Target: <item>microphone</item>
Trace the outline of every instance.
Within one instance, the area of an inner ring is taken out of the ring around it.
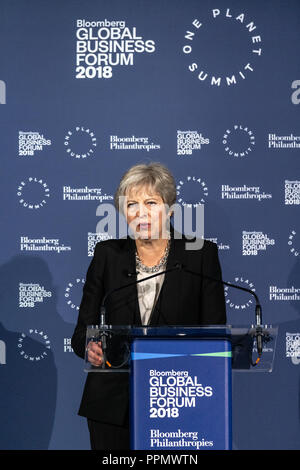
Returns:
[[[139,280],[135,280],[131,282],[110,290],[104,295],[101,305],[100,310],[100,327],[104,327],[106,324],[106,310],[105,303],[108,297],[115,292],[147,280],[166,273],[179,269],[181,266],[178,262],[174,266],[163,271],[155,273],[151,275]],[[106,338],[107,334],[103,331],[101,335],[102,350],[103,354],[102,368],[105,368],[106,360],[106,351],[107,347]],[[135,277],[139,272],[127,272],[127,277]]]
[[[250,289],[228,282],[215,278],[190,270],[186,266],[179,262],[175,262],[173,267],[161,272],[155,273],[142,279],[133,281],[108,291],[103,298],[100,309],[100,327],[106,326],[106,310],[105,303],[108,297],[115,292],[155,277],[178,269],[185,271],[198,276],[204,279],[208,279],[212,281],[220,283],[224,285],[248,292],[253,295],[256,301],[255,315],[256,317],[256,334],[258,357],[257,361],[252,365],[256,365],[259,361],[262,354],[263,345],[262,320],[262,309],[258,297],[255,292]],[[101,337],[103,356],[102,368],[105,368],[106,360],[106,348],[107,350],[106,339],[107,334],[103,330]],[[138,272],[127,272],[127,276],[131,278],[137,276]]]
[[[189,269],[183,264],[177,263],[178,266],[183,270],[192,274],[194,274],[206,279],[221,283],[221,284],[225,285],[245,291],[253,295],[255,299],[256,303],[255,311],[256,327],[256,332],[257,348],[259,359],[262,354],[263,345],[262,336],[263,336],[262,331],[262,311],[259,299],[255,292],[250,289],[231,283],[205,275],[201,274],[202,273],[195,272]],[[254,365],[258,364],[258,359],[257,361]]]

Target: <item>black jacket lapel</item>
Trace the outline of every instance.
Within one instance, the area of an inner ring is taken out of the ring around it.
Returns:
[[[137,279],[136,274],[136,268],[135,255],[136,249],[135,240],[128,236],[125,241],[123,249],[124,251],[124,266],[126,275],[126,279],[124,280],[124,284],[134,283]],[[127,313],[129,317],[129,324],[140,326],[141,322],[137,291],[137,284],[132,285],[124,289],[124,294],[127,299],[127,303],[126,301],[128,311]]]

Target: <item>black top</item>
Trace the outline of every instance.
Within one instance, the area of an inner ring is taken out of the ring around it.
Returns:
[[[223,284],[177,269],[166,274],[157,302],[148,326],[169,325],[209,325],[226,324],[226,311]],[[114,288],[127,284],[136,278],[129,277],[128,273],[135,273],[135,241],[128,236],[127,238],[102,241],[98,243],[95,248],[94,256],[88,269],[77,323],[72,338],[72,348],[77,355],[84,358],[85,354],[86,325],[100,324],[100,306],[105,293]],[[103,422],[122,425],[128,413],[129,399],[129,385],[127,373],[88,373],[79,412],[79,415]],[[182,239],[174,238],[174,231],[171,227],[171,244],[166,269],[172,268],[178,262],[190,270],[215,279],[221,279],[221,270],[218,255],[217,245],[209,241],[205,240],[202,248],[197,250],[187,250],[185,243],[190,241],[182,235]],[[106,307],[106,323],[114,325],[141,325],[136,284],[115,292],[107,298]]]

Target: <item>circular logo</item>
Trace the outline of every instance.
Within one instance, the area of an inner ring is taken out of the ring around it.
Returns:
[[[50,191],[46,183],[42,179],[33,177],[30,177],[26,180],[21,182],[19,186],[18,185],[17,196],[19,197],[19,201],[22,206],[29,209],[37,209],[41,208],[46,204],[48,199],[50,196]]]
[[[241,296],[241,291],[239,291],[237,295],[237,289],[234,287],[226,286],[225,284],[224,288],[225,300],[227,305],[231,308],[238,310],[242,310],[247,308],[253,305],[254,297],[249,293],[244,292],[247,297],[244,302],[238,303],[235,299],[236,296],[239,300]],[[255,292],[254,284],[247,279],[245,279],[242,277],[235,277],[234,284],[239,285],[250,290]]]
[[[81,279],[77,278],[74,283],[70,282],[67,286],[65,290],[65,296],[67,303],[68,306],[72,309],[79,310],[80,302],[82,295],[82,288],[85,282],[85,279]]]
[[[82,126],[76,126],[75,129],[68,131],[65,137],[64,144],[66,148],[66,152],[73,157],[77,159],[83,159],[93,155],[97,146],[97,140],[95,136],[94,132],[89,129]]]
[[[203,203],[204,205],[205,199],[208,195],[208,189],[206,183],[200,178],[193,176],[186,176],[185,180],[181,179],[176,187],[177,201],[183,206],[192,207],[194,208]]]
[[[184,36],[184,44],[182,48],[182,52],[186,58],[186,68],[196,76],[200,83],[205,83],[212,86],[232,86],[246,79],[254,70],[254,65],[257,59],[262,54],[261,37],[254,22],[244,13],[237,13],[228,8],[223,10],[215,8],[211,10],[205,15],[200,18],[195,18],[188,27]]]
[[[289,248],[290,253],[296,257],[300,256],[299,255],[299,248],[295,248],[295,238],[297,242],[296,234],[297,236],[297,234],[295,230],[292,230],[290,235],[289,236],[288,242]]]
[[[18,340],[18,348],[20,356],[24,359],[33,362],[37,362],[42,360],[46,358],[48,354],[47,350],[50,350],[50,342],[48,336],[42,331],[35,329],[29,329],[28,334],[22,333]],[[34,340],[34,343],[28,339]],[[41,349],[41,342],[43,347]]]
[[[243,157],[247,155],[252,151],[255,144],[255,138],[253,133],[248,127],[244,127],[240,125],[234,125],[232,129],[227,129],[224,134],[222,143],[223,143],[227,155],[235,157]]]

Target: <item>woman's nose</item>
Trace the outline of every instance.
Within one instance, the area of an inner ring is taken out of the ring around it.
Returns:
[[[148,216],[148,210],[146,206],[144,204],[140,203],[141,204],[138,204],[137,214],[140,218],[143,217]]]

